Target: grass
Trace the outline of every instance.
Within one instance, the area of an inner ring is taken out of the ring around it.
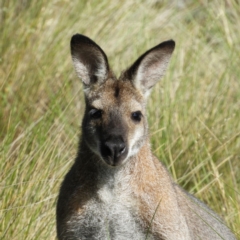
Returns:
[[[54,0],[12,1],[3,0],[0,4],[0,164],[1,171],[0,196],[0,239],[55,239],[55,210],[56,200],[61,182],[72,163],[76,154],[79,131],[84,105],[81,82],[77,79],[72,66],[69,49],[69,42],[72,35],[78,32],[91,37],[105,50],[114,69],[118,74],[146,50],[169,38],[175,39],[177,45],[167,73],[161,83],[156,86],[149,100],[148,111],[152,145],[153,151],[169,169],[175,180],[187,190],[193,193],[221,215],[240,240],[240,120],[240,67],[239,53],[240,49],[240,6],[237,0],[189,1],[111,1],[107,0],[75,1]]]

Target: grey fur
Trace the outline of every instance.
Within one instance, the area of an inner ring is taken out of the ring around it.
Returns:
[[[149,144],[145,105],[148,94],[151,88],[165,72],[175,45],[173,41],[164,42],[146,52],[117,80],[109,69],[107,58],[102,49],[90,39],[81,35],[76,35],[72,37],[71,46],[74,65],[79,76],[85,85],[86,110],[82,126],[83,134],[80,140],[79,150],[75,162],[62,183],[57,205],[57,234],[59,240],[83,240],[87,239],[96,240],[104,239],[121,240],[139,240],[143,239],[166,240],[188,240],[192,239],[217,240],[223,239],[232,240],[237,239],[216,213],[211,210],[203,203],[174,183],[170,175],[161,162],[152,154]],[[135,117],[136,111],[142,113]],[[91,112],[97,114],[91,118]],[[104,155],[101,149],[104,144]],[[114,139],[115,135],[118,140]]]

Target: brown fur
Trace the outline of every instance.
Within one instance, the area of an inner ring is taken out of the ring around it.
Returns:
[[[110,70],[105,53],[99,46],[87,37],[80,35],[74,35],[71,41],[71,50],[75,68],[84,85],[86,108],[82,126],[82,136],[80,140],[79,150],[74,164],[66,176],[60,190],[57,207],[57,230],[59,239],[147,239],[171,240],[192,239],[236,239],[230,231],[222,222],[219,217],[200,201],[187,193],[174,183],[166,169],[152,153],[149,142],[146,112],[146,100],[150,90],[164,73],[174,48],[174,41],[165,42],[151,49],[144,54],[127,70],[117,79]]]

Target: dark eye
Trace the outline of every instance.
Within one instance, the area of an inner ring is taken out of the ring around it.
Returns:
[[[131,115],[132,120],[137,121],[135,122],[140,122],[142,117],[142,115],[141,111],[135,111],[137,112],[133,112]]]
[[[102,110],[96,109],[91,109],[89,113],[91,118],[94,119],[98,119],[102,117]]]

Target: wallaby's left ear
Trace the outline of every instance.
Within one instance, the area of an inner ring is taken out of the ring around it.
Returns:
[[[131,67],[123,73],[123,77],[133,82],[134,86],[137,88],[146,96],[149,94],[150,90],[161,78],[164,75],[173,51],[175,47],[175,42],[172,40],[162,42],[162,43],[149,50],[139,57]]]

